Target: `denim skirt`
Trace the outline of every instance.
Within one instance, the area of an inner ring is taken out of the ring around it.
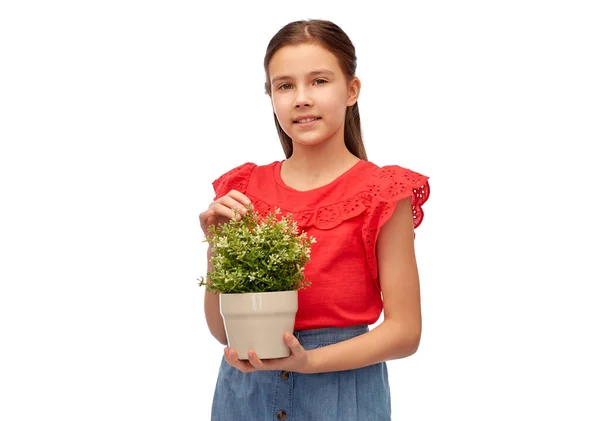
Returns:
[[[385,362],[358,369],[328,373],[306,374],[283,371],[261,371],[245,374],[230,366],[223,357],[218,375],[212,407],[212,421],[311,421],[316,420],[371,421],[389,421],[391,417],[391,405],[387,366]],[[329,328],[295,331],[294,334],[306,350],[327,346],[366,333],[369,329],[367,324],[342,328]]]

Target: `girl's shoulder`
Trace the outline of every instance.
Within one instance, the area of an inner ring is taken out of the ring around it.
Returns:
[[[217,177],[212,183],[215,194],[215,200],[226,194],[233,189],[246,193],[249,181],[254,176],[264,176],[269,173],[278,161],[263,165],[260,165],[250,161],[249,161],[228,170]]]
[[[429,176],[403,166],[393,164],[389,165],[379,166],[371,163],[367,184],[368,218],[371,222],[379,227],[391,216],[397,202],[404,199],[410,199],[413,211],[414,223],[414,229],[421,224],[424,215],[422,207],[429,198],[430,194]]]
[[[410,198],[414,217],[414,227],[419,226],[423,218],[422,206],[428,199],[430,194],[429,177],[423,174],[404,166],[393,164],[384,165],[380,166],[370,161],[365,161],[367,165],[362,166],[362,174],[353,174],[356,179],[353,183],[356,187],[355,197],[359,197],[365,208],[367,219],[378,225],[384,223],[391,215],[398,201]]]
[[[368,190],[373,196],[377,196],[391,200],[399,200],[409,196],[412,190],[426,187],[428,184],[429,177],[409,168],[394,164],[379,166],[371,162],[367,161],[369,165],[365,166],[366,168],[365,178]]]

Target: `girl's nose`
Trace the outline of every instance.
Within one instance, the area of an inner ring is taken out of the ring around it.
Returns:
[[[308,107],[312,105],[312,101],[308,96],[305,90],[301,89],[299,89],[298,88],[296,97],[294,102],[295,108],[299,108],[302,106]]]

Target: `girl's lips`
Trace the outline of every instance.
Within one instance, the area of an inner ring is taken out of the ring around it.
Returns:
[[[295,121],[294,124],[296,124],[300,126],[301,127],[308,127],[315,124],[315,123],[322,118],[318,117],[317,118],[310,120],[306,122]]]

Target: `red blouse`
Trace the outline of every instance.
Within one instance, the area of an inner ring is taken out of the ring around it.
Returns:
[[[421,224],[423,217],[422,206],[429,197],[429,177],[395,165],[379,167],[368,161],[362,160],[329,184],[307,191],[295,190],[284,183],[280,175],[282,160],[260,166],[249,161],[227,172],[214,181],[215,200],[235,189],[245,194],[252,202],[255,209],[262,215],[280,207],[283,215],[291,213],[299,228],[318,241],[311,246],[311,257],[305,268],[305,278],[311,285],[298,291],[298,310],[294,329],[299,330],[327,327],[342,327],[361,324],[373,324],[379,319],[383,306],[379,283],[376,250],[375,246],[381,226],[391,217],[397,201],[410,196],[413,210],[414,228]]]

